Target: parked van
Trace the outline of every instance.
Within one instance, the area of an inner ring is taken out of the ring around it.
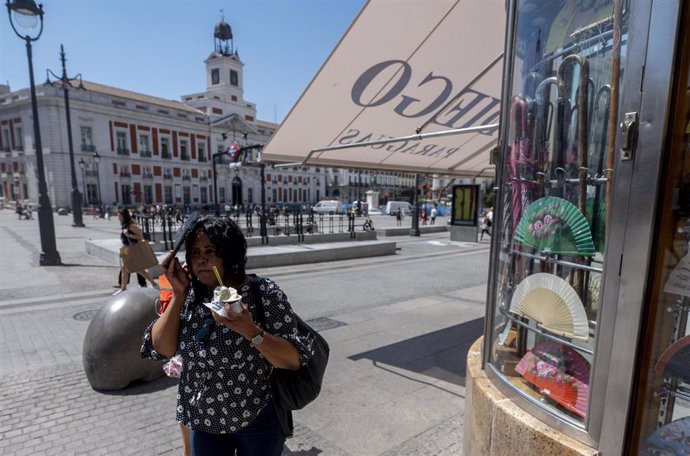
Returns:
[[[318,202],[313,208],[314,213],[328,214],[332,213],[334,214],[338,214],[342,212],[342,207],[340,202],[336,200],[326,200]]]
[[[413,207],[411,203],[404,201],[388,201],[386,205],[385,212],[392,216],[396,215],[399,208],[405,216],[411,214]]]

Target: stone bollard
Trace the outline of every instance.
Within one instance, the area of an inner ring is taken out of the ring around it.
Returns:
[[[162,367],[164,363],[140,358],[140,351],[144,330],[157,317],[154,304],[159,294],[158,290],[150,288],[133,288],[110,298],[92,320],[85,335],[83,347],[83,365],[88,381],[95,390],[116,390],[125,388],[132,382],[137,380],[152,381],[164,375]]]

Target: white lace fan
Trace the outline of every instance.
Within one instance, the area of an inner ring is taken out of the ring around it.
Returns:
[[[511,302],[510,311],[525,316],[538,322],[540,327],[552,333],[572,338],[587,340],[589,336],[589,330],[587,318],[584,307],[576,292],[568,282],[555,275],[546,273],[536,273],[526,278],[516,286]]]

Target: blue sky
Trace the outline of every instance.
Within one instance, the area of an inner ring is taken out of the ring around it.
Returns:
[[[33,47],[36,83],[44,83],[46,67],[60,75],[61,68],[59,58],[60,44],[64,44],[67,57],[68,77],[81,73],[86,80],[178,101],[180,96],[205,90],[205,68],[203,62],[213,50],[213,27],[220,19],[222,10],[233,31],[234,43],[244,64],[245,99],[257,104],[259,120],[282,121],[364,5],[364,0],[76,0],[41,0],[45,12],[43,34]],[[10,84],[12,90],[28,87],[29,83],[25,44],[12,31],[3,1],[0,16],[0,82]]]

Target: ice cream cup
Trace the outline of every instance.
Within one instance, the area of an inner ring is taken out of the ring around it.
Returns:
[[[229,305],[230,311],[234,314],[238,315],[242,313],[243,308],[242,307],[242,300],[240,297],[239,299],[231,301],[224,301],[224,305],[225,304]]]

